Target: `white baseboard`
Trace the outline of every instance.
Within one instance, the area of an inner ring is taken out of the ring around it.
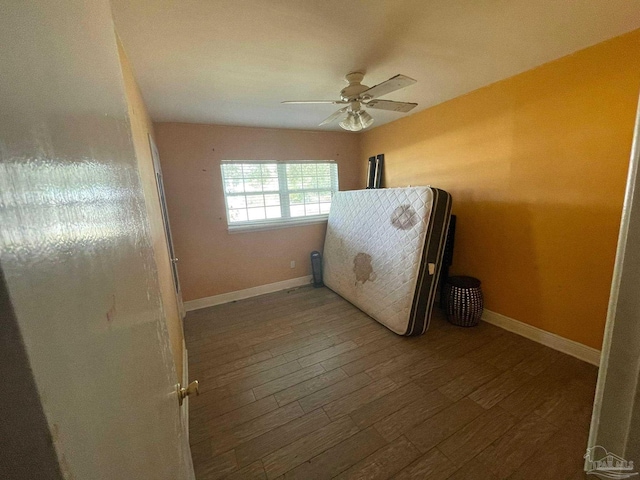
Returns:
[[[495,312],[484,309],[482,320],[489,323],[564,353],[575,357],[588,363],[598,366],[600,362],[600,350],[595,349],[527,324]]]
[[[222,294],[203,298],[185,302],[184,304],[186,311],[191,311],[231,302],[252,297],[297,287],[311,284],[312,278],[311,274],[303,277],[299,277],[287,280]]]

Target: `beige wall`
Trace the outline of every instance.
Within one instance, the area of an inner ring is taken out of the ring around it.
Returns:
[[[148,137],[149,134],[154,135],[152,123],[147,111],[130,63],[119,40],[118,46],[131,124],[132,137],[135,149],[149,220],[155,260],[157,265],[158,277],[162,302],[178,379],[182,380],[183,360],[183,332],[182,321],[177,304],[172,276],[166,239],[155,178],[155,174]]]
[[[458,222],[453,272],[476,276],[482,280],[488,309],[597,349],[601,346],[613,268],[640,81],[640,31],[635,31],[389,124],[375,128],[362,135],[361,163],[375,153],[386,153],[386,186],[429,184],[451,191]]]
[[[173,123],[156,123],[155,130],[165,181],[165,186],[184,299],[192,300],[304,276],[310,274],[309,253],[314,250],[322,250],[326,223],[274,230],[228,234],[220,168],[220,160],[325,160],[332,159],[338,162],[340,186],[342,190],[364,187],[364,175],[358,157],[358,135],[340,132],[319,132]],[[296,260],[296,268],[290,269],[290,260]]]

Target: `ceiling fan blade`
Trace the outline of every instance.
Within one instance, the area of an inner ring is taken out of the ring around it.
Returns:
[[[376,98],[411,85],[418,81],[404,75],[399,74],[386,81],[372,87],[360,94],[363,97],[367,96],[371,98]]]
[[[344,107],[339,110],[335,112],[319,124],[319,126],[321,126],[332,122],[338,118],[344,113],[347,111],[348,107]]]
[[[387,100],[382,100],[374,99],[364,104],[369,108],[379,109],[400,112],[408,112],[418,105],[416,104],[418,103],[399,102]]]
[[[283,104],[346,104],[350,102],[348,102],[341,100],[314,100],[310,101],[286,101],[280,102]]]

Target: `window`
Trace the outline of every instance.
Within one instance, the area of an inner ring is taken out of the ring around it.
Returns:
[[[267,161],[223,161],[221,167],[229,231],[266,228],[323,221],[327,218],[330,209],[332,194],[338,190],[338,179],[337,164],[332,161],[289,161],[285,162]]]

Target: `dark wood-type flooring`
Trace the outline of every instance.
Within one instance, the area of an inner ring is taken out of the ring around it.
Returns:
[[[597,372],[595,367],[486,323],[467,329],[450,325],[437,309],[427,334],[410,338],[396,335],[326,288],[303,287],[191,312],[184,321],[191,379],[200,380],[201,396],[190,398],[190,439],[197,479],[400,479],[459,480],[532,479],[573,480],[587,477],[581,472],[586,444]]]

